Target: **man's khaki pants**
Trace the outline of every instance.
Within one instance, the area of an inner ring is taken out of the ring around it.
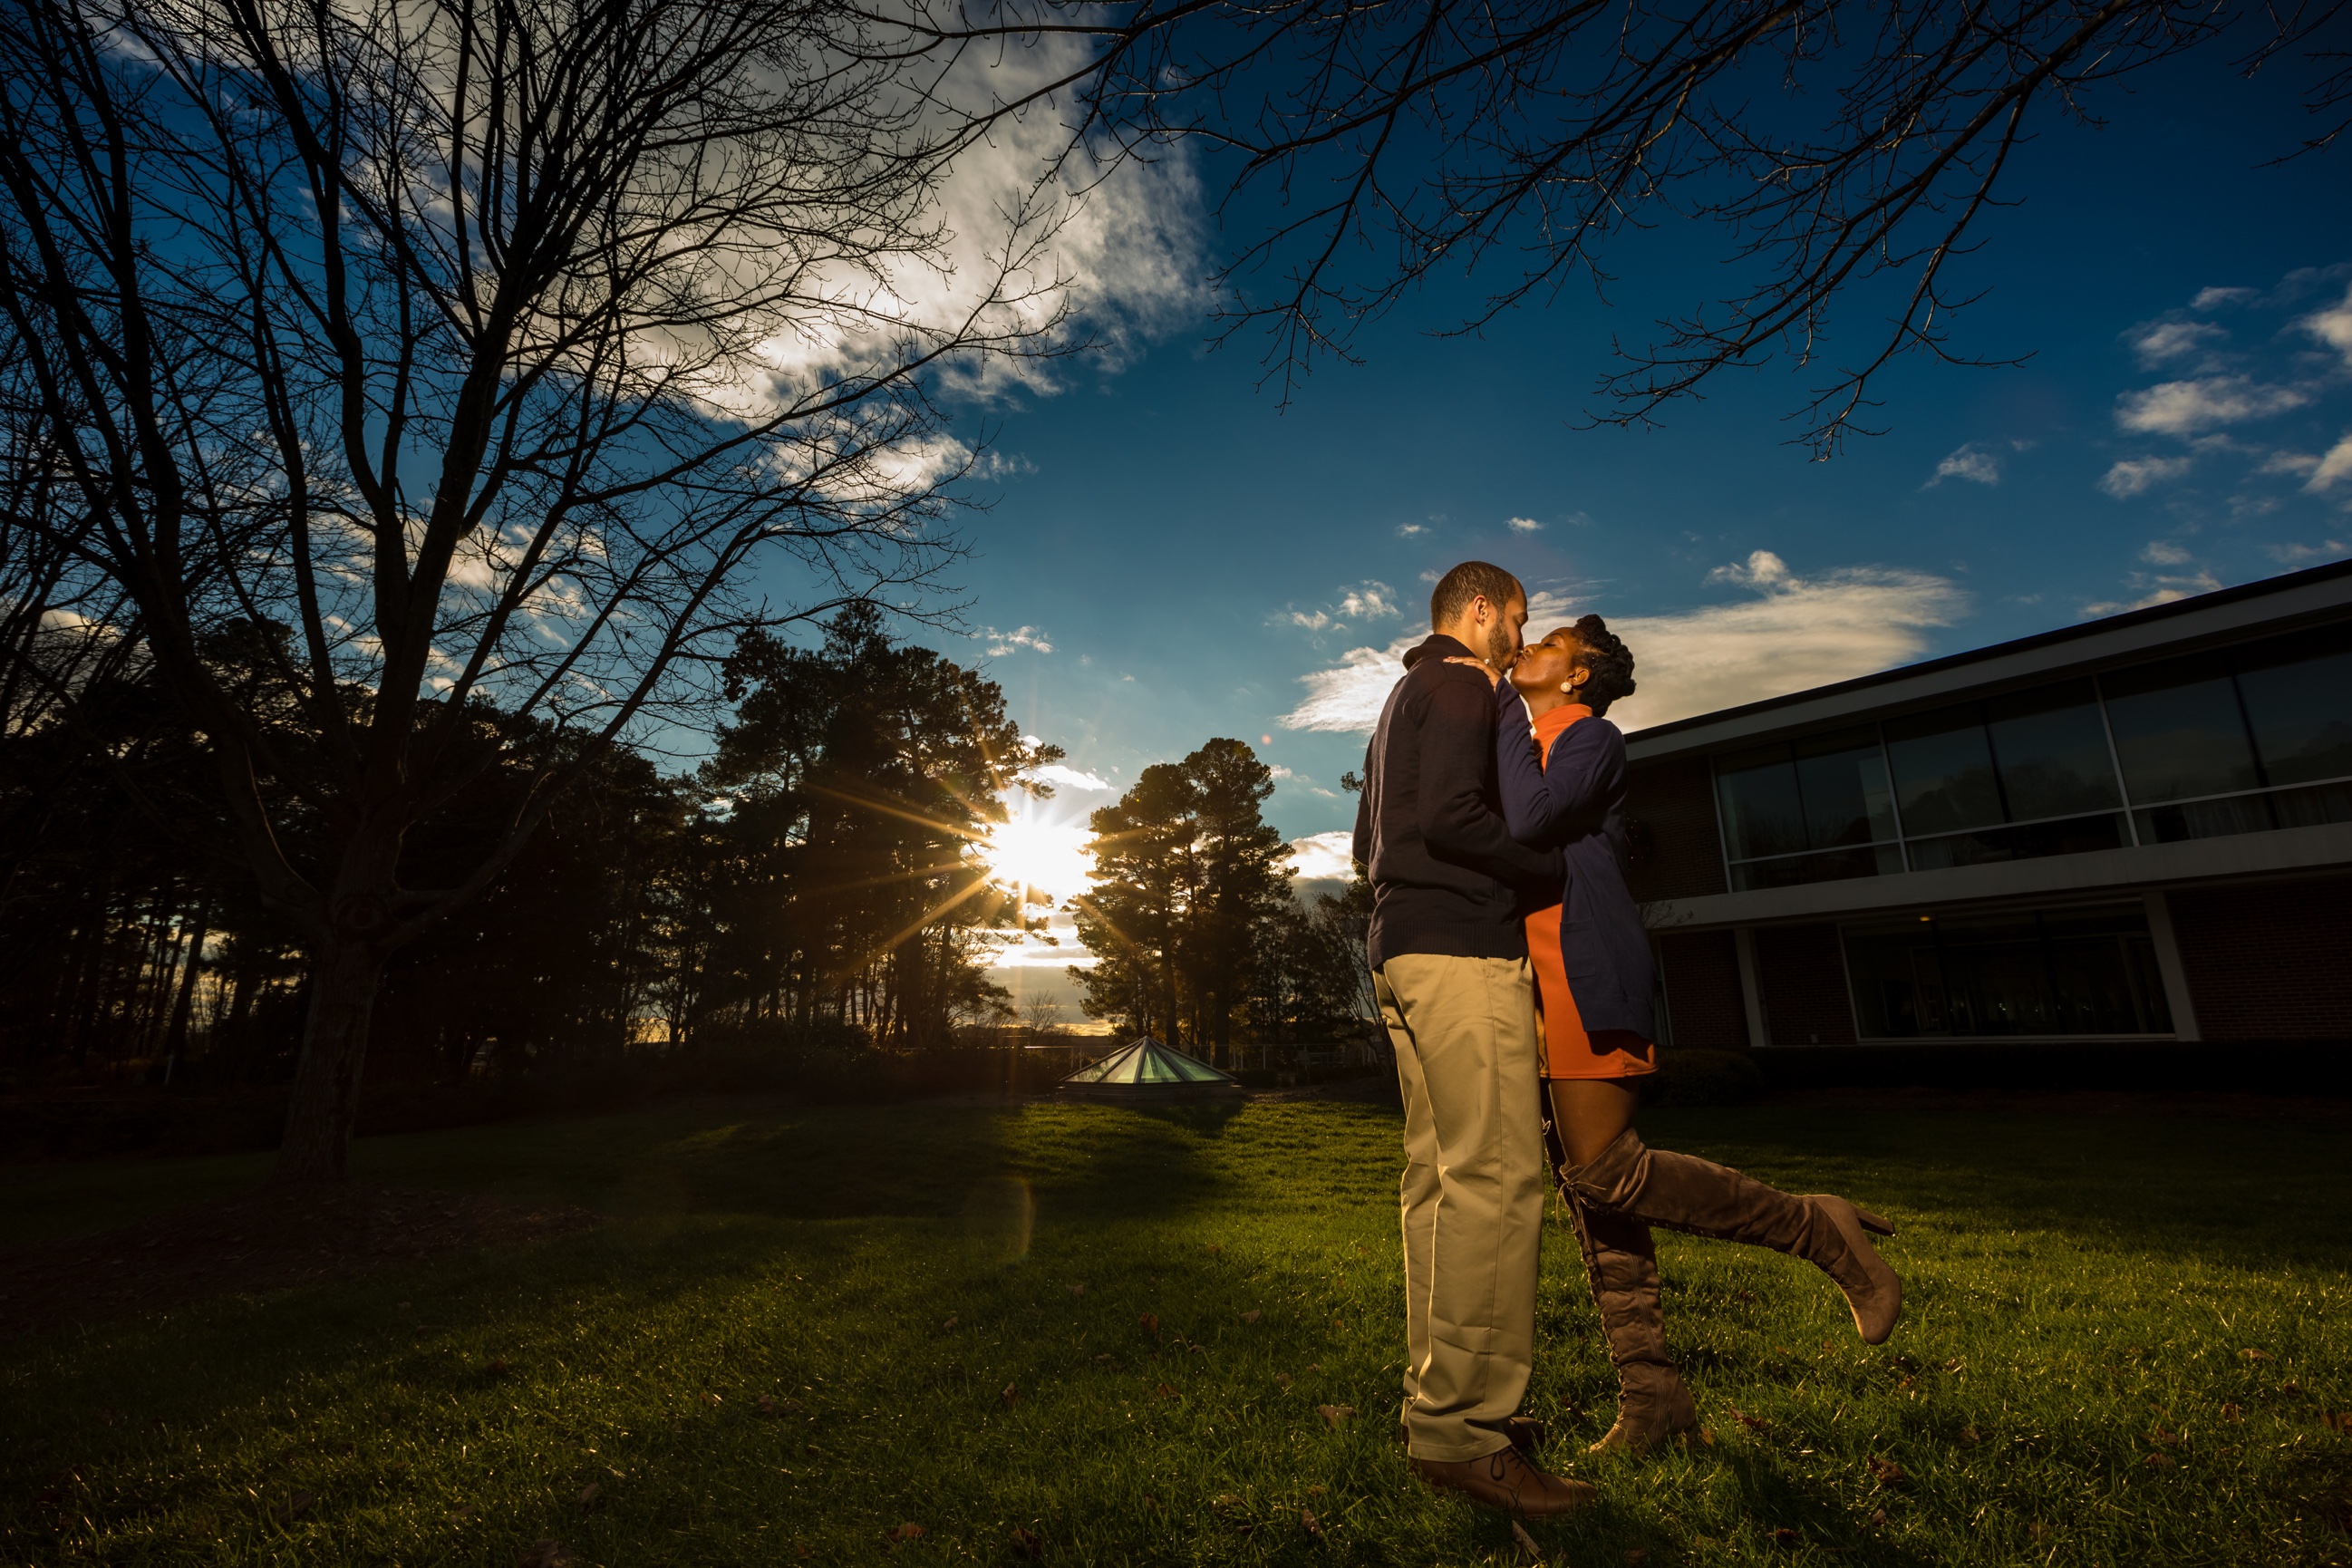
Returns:
[[[1391,957],[1374,975],[1377,998],[1396,1058],[1405,1111],[1406,1167],[1401,1186],[1409,1342],[1402,1417],[1412,1456],[1446,1463],[1480,1458],[1507,1447],[1506,1423],[1517,1411],[1530,1375],[1545,1179],[1539,1085],[1540,1039],[1528,962],[1414,954]]]

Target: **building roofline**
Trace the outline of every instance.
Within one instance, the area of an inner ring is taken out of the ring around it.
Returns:
[[[1668,721],[1627,733],[1627,743],[1656,743],[1682,732],[1864,691],[2094,637],[2103,637],[2343,578],[2352,578],[2352,558],[2189,597],[1825,685]]]

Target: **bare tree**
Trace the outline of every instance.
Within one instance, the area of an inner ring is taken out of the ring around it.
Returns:
[[[986,118],[945,113],[936,78],[913,82],[849,5],[815,0],[0,0],[0,330],[26,394],[13,404],[12,469],[6,545],[52,602],[106,607],[209,744],[238,858],[310,946],[309,1016],[278,1173],[308,1181],[342,1174],[373,1000],[386,956],[498,878],[565,784],[611,745],[677,719],[741,631],[913,596],[956,552],[942,498],[972,461],[933,397],[940,375],[1055,352],[1064,342],[1049,257],[1051,202],[1002,213],[993,238],[948,227],[940,186]],[[455,886],[408,887],[402,855],[411,830],[492,768],[523,772],[515,815]]]
[[[1356,331],[1449,268],[1489,281],[1485,303],[1450,329],[1467,332],[1579,279],[1606,292],[1610,245],[1635,231],[1681,224],[1718,230],[1708,258],[1728,262],[1734,290],[1617,346],[1616,367],[1597,378],[1595,423],[1641,424],[1720,373],[1786,352],[1824,374],[1801,411],[1801,441],[1826,457],[1866,418],[1878,373],[1909,352],[1952,361],[1951,318],[1971,298],[1954,276],[2025,145],[2063,121],[2095,121],[2095,88],[2192,50],[2244,74],[2296,63],[2315,132],[2287,156],[2325,153],[2352,123],[2352,12],[2345,0],[2294,0],[2284,8],[2226,0],[941,0],[888,36],[908,53],[946,57],[1010,37],[1088,40],[1094,51],[1044,89],[1074,92],[1092,124],[1117,126],[1139,151],[1171,138],[1212,148],[1237,242],[1223,275],[1232,289],[1223,333],[1265,330],[1268,373],[1286,396],[1319,357],[1352,358]],[[1831,357],[1832,305],[1878,315],[1850,352]]]

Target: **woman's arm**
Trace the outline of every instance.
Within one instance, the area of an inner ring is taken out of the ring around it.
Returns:
[[[1547,766],[1538,760],[1525,702],[1515,689],[1506,682],[1497,689],[1496,753],[1498,788],[1507,826],[1520,843],[1555,847],[1580,827],[1587,831],[1599,826],[1601,811],[1623,767],[1622,736],[1605,721],[1586,720],[1572,725],[1555,741]]]

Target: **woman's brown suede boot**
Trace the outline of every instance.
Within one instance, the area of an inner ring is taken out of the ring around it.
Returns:
[[[1569,1194],[1568,1208],[1578,1236],[1591,1289],[1620,1382],[1617,1418],[1609,1432],[1591,1446],[1591,1450],[1620,1449],[1642,1453],[1698,1426],[1695,1403],[1666,1351],[1663,1335],[1659,1281],[1650,1228],[1638,1219],[1586,1205]]]
[[[1563,1187],[1579,1205],[1690,1234],[1765,1247],[1811,1262],[1832,1277],[1849,1301],[1858,1332],[1868,1344],[1883,1343],[1900,1317],[1901,1280],[1876,1253],[1864,1232],[1892,1236],[1888,1223],[1834,1194],[1790,1195],[1723,1166],[1693,1156],[1647,1149],[1630,1127],[1591,1162],[1559,1173]]]

